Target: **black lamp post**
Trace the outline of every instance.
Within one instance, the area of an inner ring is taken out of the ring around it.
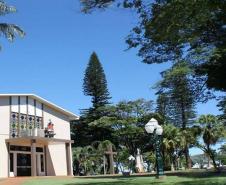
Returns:
[[[161,151],[162,138],[163,128],[159,125],[157,120],[153,118],[145,125],[145,129],[147,133],[151,134],[154,141],[154,145],[156,152],[156,161],[157,171],[156,178],[160,178],[164,176],[163,163],[163,161]]]

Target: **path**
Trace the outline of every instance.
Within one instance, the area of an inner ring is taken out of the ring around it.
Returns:
[[[22,185],[22,183],[28,178],[21,177],[17,177],[19,178],[13,178],[1,179],[0,181],[0,185]]]

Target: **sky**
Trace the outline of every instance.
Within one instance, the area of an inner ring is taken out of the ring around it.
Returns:
[[[150,65],[142,63],[140,58],[137,55],[137,49],[126,51],[127,47],[124,41],[130,30],[136,25],[137,19],[135,12],[114,8],[104,11],[98,11],[89,15],[81,14],[79,0],[28,0],[8,0],[5,2],[16,7],[19,12],[1,17],[1,22],[14,23],[24,29],[26,35],[23,39],[19,38],[12,43],[7,42],[2,36],[0,42],[2,46],[2,51],[0,51],[0,93],[34,93],[50,101],[79,115],[80,110],[91,106],[90,97],[84,96],[82,88],[84,73],[86,67],[90,56],[93,51],[97,53],[105,71],[109,91],[112,97],[112,104],[122,100],[134,100],[140,98],[144,98],[148,100],[156,100],[155,91],[152,87],[161,79],[159,73],[167,68],[170,64],[156,64]],[[197,106],[197,113],[202,114],[209,113],[214,114],[218,114],[215,101],[211,101],[206,104],[201,104]]]

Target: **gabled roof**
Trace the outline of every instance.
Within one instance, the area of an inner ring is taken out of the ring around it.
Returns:
[[[39,102],[44,104],[64,114],[68,116],[69,116],[70,120],[74,120],[79,119],[79,116],[59,106],[41,97],[34,94],[0,94],[0,97],[11,96],[27,96],[34,99],[39,101]]]

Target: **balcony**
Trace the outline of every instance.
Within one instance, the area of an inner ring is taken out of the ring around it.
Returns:
[[[16,136],[13,137],[11,133],[11,138],[20,138],[32,137],[47,138],[53,138],[55,134],[53,130],[41,129],[37,128],[33,128],[33,129],[20,130],[16,133],[19,133],[14,135]]]
[[[35,128],[34,129],[24,130],[20,130],[19,136],[17,137],[46,137],[45,134],[45,129],[41,129]]]

